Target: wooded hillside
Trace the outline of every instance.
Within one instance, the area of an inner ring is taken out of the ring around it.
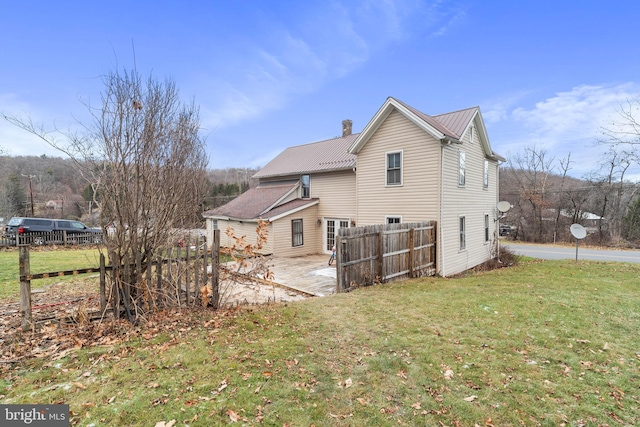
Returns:
[[[91,185],[81,176],[71,159],[43,156],[0,156],[0,217],[6,222],[11,216],[31,216],[31,200],[33,199],[33,216],[42,217],[80,219],[89,224],[96,224],[95,207],[92,203]],[[250,178],[260,169],[256,168],[227,168],[208,170],[209,191],[202,205],[203,211],[226,203],[248,189],[257,185],[257,181]]]

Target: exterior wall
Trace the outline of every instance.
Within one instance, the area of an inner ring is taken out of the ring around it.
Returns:
[[[245,241],[248,243],[255,244],[257,236],[256,231],[257,223],[255,222],[242,221],[244,222],[217,219],[217,224],[219,230],[220,228],[220,247],[227,247],[232,246],[235,242],[226,233],[227,227],[232,227],[237,237],[245,235],[246,236]],[[269,238],[260,253],[269,254],[274,253],[274,245],[272,236],[273,232],[273,223],[268,226]],[[213,221],[210,217],[206,219],[207,237],[208,241],[213,241]]]
[[[318,207],[316,220],[320,219],[322,222],[322,226],[316,226],[315,231],[316,237],[315,246],[315,253],[324,253],[323,241],[326,225],[324,220],[328,218],[356,219],[356,174],[351,170],[311,175],[311,181],[310,188],[312,197],[321,199]]]
[[[403,222],[414,222],[428,220],[438,220],[439,214],[440,171],[440,142],[398,112],[394,110],[381,125],[358,154],[357,165],[357,226],[385,223],[387,216],[400,216]],[[402,150],[402,186],[386,186],[386,153]]]
[[[317,239],[321,237],[321,227],[317,225],[318,211],[318,204],[278,219],[271,224],[272,228],[269,235],[269,241],[274,243],[274,254],[281,256],[300,256],[313,254],[317,253]],[[303,223],[303,246],[292,247],[292,220],[302,219]]]
[[[485,189],[483,183],[485,155],[478,139],[477,126],[474,126],[474,140],[469,142],[469,131],[462,139],[463,143],[443,146],[443,206],[438,241],[441,245],[439,261],[439,273],[444,276],[456,274],[473,267],[491,258],[491,251],[495,242],[496,219],[498,195],[498,161],[489,160],[489,185]],[[459,160],[460,149],[465,151],[466,181],[464,186],[458,186]],[[459,221],[460,216],[464,216],[466,225],[466,250],[460,250]],[[490,243],[485,243],[484,214],[489,214]]]

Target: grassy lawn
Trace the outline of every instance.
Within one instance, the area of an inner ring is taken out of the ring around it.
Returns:
[[[286,304],[245,308],[216,314],[203,311],[187,314],[163,313],[144,327],[112,326],[102,346],[79,349],[58,360],[41,358],[27,361],[4,371],[0,383],[0,403],[70,403],[73,425],[152,426],[161,421],[176,420],[176,425],[209,426],[231,424],[293,426],[436,425],[455,426],[559,426],[640,425],[640,293],[638,289],[640,265],[565,261],[528,261],[517,267],[452,279],[428,278],[360,289],[350,293]]]
[[[99,267],[99,250],[95,248],[71,249],[55,249],[44,248],[30,251],[30,269],[32,273],[50,272],[93,267]],[[17,249],[0,250],[0,300],[8,298],[17,298],[19,294],[19,253]],[[73,280],[71,276],[32,281],[32,289],[37,289],[53,282],[59,282],[65,280]]]

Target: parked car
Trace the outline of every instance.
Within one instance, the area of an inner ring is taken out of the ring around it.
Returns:
[[[72,239],[89,238],[89,242],[94,243],[100,243],[102,240],[102,230],[98,228],[91,228],[79,221],[62,219],[36,218],[12,217],[5,227],[5,237],[15,241],[18,236],[27,236],[31,238],[29,241],[35,244],[43,244],[51,242],[61,242],[65,231],[67,237]]]

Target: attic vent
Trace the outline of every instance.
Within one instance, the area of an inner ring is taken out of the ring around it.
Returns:
[[[348,136],[352,134],[352,121],[347,119],[342,121],[342,137],[344,137]]]

